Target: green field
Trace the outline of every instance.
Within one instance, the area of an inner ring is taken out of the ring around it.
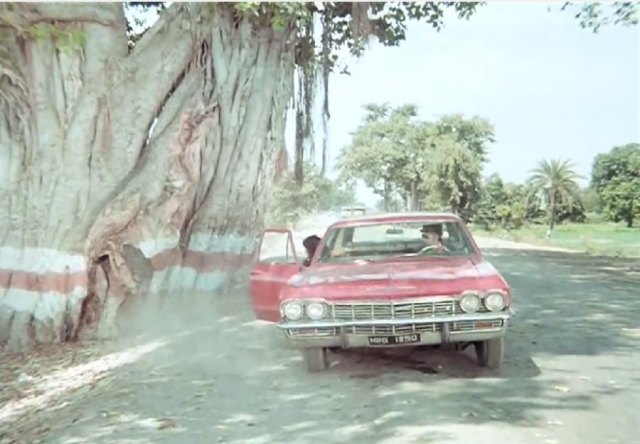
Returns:
[[[640,227],[628,228],[620,224],[604,223],[597,224],[566,224],[557,226],[552,235],[551,239],[546,238],[547,227],[543,225],[531,225],[515,230],[508,231],[501,229],[490,231],[483,230],[477,227],[470,227],[474,235],[485,237],[498,238],[518,242],[522,242],[537,245],[552,246],[587,252],[594,255],[629,257],[640,257]]]

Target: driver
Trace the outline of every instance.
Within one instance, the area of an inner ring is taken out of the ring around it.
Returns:
[[[426,244],[426,246],[422,249],[420,253],[428,252],[433,251],[440,253],[450,252],[449,249],[443,245],[442,240],[443,231],[442,228],[442,224],[438,223],[439,224],[423,225],[420,231],[423,239]]]
[[[307,254],[307,258],[303,262],[303,266],[307,267],[309,266],[317,248],[321,240],[321,238],[316,235],[311,235],[303,240],[303,245],[305,249]]]

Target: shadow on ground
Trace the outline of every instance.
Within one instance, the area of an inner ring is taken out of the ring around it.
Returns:
[[[487,256],[505,276],[512,288],[517,315],[513,330],[517,334],[528,334],[537,353],[588,355],[607,353],[623,353],[637,348],[640,325],[640,299],[637,295],[640,284],[640,260],[590,256],[581,254],[536,251],[490,250]]]
[[[283,346],[272,326],[255,322],[245,295],[226,296],[211,307],[211,316],[197,335],[181,335],[170,345],[153,353],[149,358],[119,371],[59,409],[33,416],[47,428],[39,435],[52,443],[182,443],[264,443],[367,442],[381,444],[420,442],[482,442],[482,432],[493,426],[503,441],[522,442],[512,432],[548,424],[548,419],[562,411],[591,411],[600,398],[620,393],[620,386],[586,387],[576,369],[562,368],[544,373],[536,361],[576,356],[615,355],[637,347],[640,312],[637,277],[629,270],[638,264],[609,258],[605,260],[574,254],[491,250],[487,255],[512,285],[518,315],[507,338],[506,362],[498,373],[478,368],[470,352],[342,352],[332,355],[332,368],[325,372],[311,375],[302,370],[300,354]],[[31,422],[14,429],[17,434]]]

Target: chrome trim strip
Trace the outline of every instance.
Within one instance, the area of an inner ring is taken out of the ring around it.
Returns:
[[[472,321],[490,321],[497,320],[508,321],[512,316],[507,313],[486,313],[482,314],[473,314],[449,316],[444,316],[416,318],[378,320],[362,320],[340,321],[322,321],[298,323],[291,323],[283,322],[276,324],[279,329],[295,329],[318,328],[344,327],[363,326],[383,326],[388,325],[395,326],[400,325],[425,324],[449,322]]]

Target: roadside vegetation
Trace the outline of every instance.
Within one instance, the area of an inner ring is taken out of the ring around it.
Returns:
[[[328,178],[321,174],[321,169],[307,162],[304,166],[304,175],[305,179],[302,185],[297,185],[294,171],[285,173],[282,177],[278,178],[271,195],[265,222],[269,226],[288,226],[294,224],[304,215],[337,209],[344,206],[356,203],[355,190],[353,184],[339,183]]]
[[[559,247],[584,252],[595,255],[626,257],[640,257],[640,227],[627,228],[621,224],[602,222],[587,222],[582,224],[574,223],[567,223],[557,226],[551,239],[546,237],[546,226],[542,225],[528,224],[517,229],[507,230],[501,228],[489,231],[479,226],[471,225],[472,232],[477,236],[498,238],[535,245]],[[590,221],[589,214],[586,221]]]
[[[354,191],[357,181],[363,183],[381,197],[376,208],[383,211],[449,211],[460,215],[480,235],[536,244],[557,246],[591,253],[618,256],[640,256],[640,230],[636,227],[640,212],[640,144],[634,143],[616,147],[595,157],[590,177],[580,177],[570,159],[541,159],[522,183],[507,183],[497,174],[483,176],[487,154],[494,140],[494,127],[485,117],[458,114],[446,115],[433,122],[418,119],[418,107],[414,104],[406,104],[394,108],[386,104],[365,104],[362,122],[352,135],[351,143],[343,148],[338,159],[339,178],[334,183],[321,175],[318,168],[308,163],[309,179],[301,188],[296,187],[294,175],[290,174],[280,181],[272,197],[271,210],[272,219],[280,222],[295,222],[302,214],[333,209],[356,202]]]

